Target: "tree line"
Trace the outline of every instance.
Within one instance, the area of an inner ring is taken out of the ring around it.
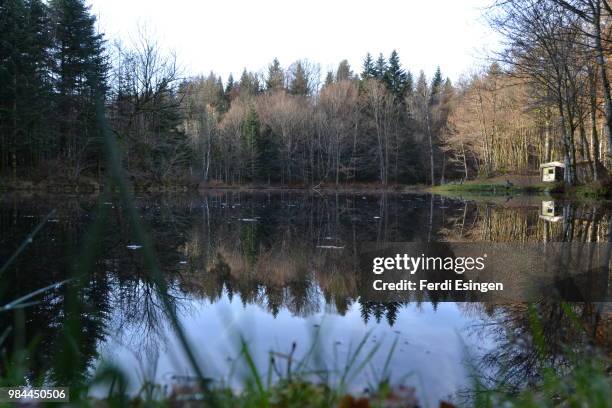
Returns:
[[[515,172],[534,172],[543,161],[560,160],[566,164],[566,182],[575,183],[582,174],[587,181],[606,178],[612,151],[612,106],[608,74],[610,8],[607,0],[513,0],[494,3],[487,14],[490,23],[503,37],[503,47],[489,66],[465,76],[453,85],[438,69],[429,80],[422,71],[416,78],[403,67],[396,50],[387,56],[367,54],[356,73],[345,59],[332,71],[323,74],[318,64],[303,59],[284,66],[275,58],[263,73],[244,70],[238,80],[230,76],[225,80],[215,73],[185,79],[173,54],[164,51],[143,28],[130,44],[105,41],[83,0],[5,0],[0,10],[0,175],[29,178],[51,174],[73,179],[86,176],[99,178],[104,174],[103,143],[95,118],[96,98],[104,100],[107,114],[121,146],[124,166],[134,180],[200,183],[310,185],[352,183],[444,183],[448,181]]]
[[[355,74],[346,60],[342,61],[334,72],[328,72],[324,83],[318,85],[319,67],[305,60],[295,62],[284,70],[277,58],[270,64],[267,73],[260,75],[245,70],[237,82],[230,76],[225,87],[215,73],[180,83],[179,93],[186,109],[183,128],[196,148],[196,161],[204,180],[219,180],[229,183],[257,182],[316,185],[322,183],[336,184],[350,182],[413,183],[424,181],[430,173],[430,165],[438,166],[437,157],[440,153],[432,142],[446,125],[453,89],[449,80],[444,80],[439,70],[429,82],[422,72],[415,84],[411,74],[402,68],[398,54],[394,50],[387,60],[381,54],[375,62],[368,53],[364,61],[361,74]]]

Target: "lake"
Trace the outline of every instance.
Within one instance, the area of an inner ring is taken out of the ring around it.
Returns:
[[[404,382],[416,388],[419,399],[432,407],[440,399],[462,400],[474,384],[470,376],[477,371],[485,382],[504,377],[507,385],[517,388],[536,380],[540,363],[530,339],[527,307],[523,304],[461,303],[444,302],[380,303],[362,300],[357,293],[358,277],[352,268],[361,242],[493,241],[506,242],[607,241],[612,211],[607,203],[575,203],[539,197],[496,197],[474,200],[453,199],[424,194],[377,193],[257,192],[218,191],[204,194],[137,197],[135,201],[142,222],[146,223],[171,304],[206,376],[238,388],[244,373],[240,339],[244,339],[260,371],[267,374],[271,352],[278,369],[285,372],[289,360],[308,358],[330,379],[336,382],[362,340],[363,349],[347,378],[350,390],[362,390],[389,374],[392,382]],[[3,346],[10,351],[24,345],[33,345],[26,377],[65,386],[89,377],[101,366],[114,365],[126,372],[130,392],[136,393],[146,381],[170,388],[191,380],[193,373],[163,307],[163,300],[145,265],[142,244],[135,236],[119,198],[7,195],[0,199],[0,264],[4,264],[42,220],[49,217],[4,275],[0,305],[68,278],[72,281],[44,292],[33,305],[19,311],[0,313],[1,327],[15,326],[17,334],[8,336]],[[536,305],[546,318],[541,322],[553,362],[561,368],[570,363],[561,356],[566,346],[607,345],[608,337],[603,333],[607,305],[574,304],[587,331],[577,335],[560,304],[543,301]],[[57,369],[55,359],[65,351],[66,327],[79,328],[70,370]],[[102,212],[103,220],[92,233],[92,225]],[[100,386],[90,392],[102,396],[106,389]]]

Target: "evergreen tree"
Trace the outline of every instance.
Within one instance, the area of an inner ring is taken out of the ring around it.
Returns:
[[[25,42],[26,16],[25,3],[21,0],[9,0],[3,3],[0,14],[0,126],[2,155],[0,163],[5,166],[10,162],[15,176],[17,167],[17,151],[20,140],[21,117],[20,112],[23,102],[20,98],[23,93],[21,87],[23,80],[21,72],[24,64],[22,57]]]
[[[410,71],[406,71],[405,92],[405,96],[409,98],[413,95],[414,89],[414,81],[412,73]]]
[[[158,93],[149,107],[152,115],[147,121],[148,143],[145,147],[145,153],[144,157],[146,165],[145,170],[153,175],[156,180],[161,182],[172,172],[181,168],[186,169],[190,163],[195,161],[193,145],[180,126],[183,118],[178,98],[169,87]]]
[[[244,167],[246,171],[246,176],[249,181],[263,182],[270,183],[278,180],[279,170],[280,151],[278,138],[267,125],[262,128],[260,119],[254,106],[251,106],[248,110],[243,123],[242,130],[242,141],[241,145]]]
[[[244,167],[247,172],[247,176],[249,180],[254,181],[257,175],[257,166],[258,158],[257,143],[260,137],[260,122],[257,112],[253,106],[251,106],[248,111],[242,127],[242,151]]]
[[[308,77],[303,65],[301,61],[297,61],[294,65],[293,70],[293,75],[290,87],[290,93],[294,95],[308,95],[310,91],[310,86]]]
[[[376,73],[374,62],[370,53],[368,52],[363,62],[362,68],[361,79],[364,80],[370,79],[375,77]]]
[[[15,177],[19,167],[32,166],[40,160],[48,149],[47,143],[53,140],[48,133],[50,114],[52,107],[50,98],[51,88],[49,71],[52,64],[49,53],[50,43],[50,28],[46,6],[39,0],[8,0],[3,3],[0,12],[0,165],[0,172],[12,167],[12,172]]]
[[[334,83],[334,75],[332,71],[328,71],[325,81],[324,86],[328,86]]]
[[[233,77],[232,73],[230,73],[228,77],[227,82],[225,88],[224,95],[226,102],[226,106],[229,111],[230,105],[231,107],[231,102],[234,98],[236,94],[236,84]]]
[[[393,93],[397,101],[403,102],[407,83],[407,75],[401,67],[399,56],[396,50],[393,50],[391,54],[385,71],[384,80],[390,92]]]
[[[336,81],[340,81],[347,80],[351,79],[353,77],[353,73],[347,60],[345,59],[339,63],[336,74]]]
[[[268,90],[283,89],[284,87],[285,78],[284,72],[277,58],[274,58],[272,63],[268,69],[268,76],[266,80],[266,89]]]
[[[279,181],[280,167],[279,168],[280,156],[280,140],[268,126],[264,126],[262,130],[259,132],[259,136],[256,141],[257,154],[256,167],[256,180],[269,183]]]
[[[232,73],[230,73],[228,77],[228,78],[225,90],[225,94],[229,97],[229,96],[232,92],[233,91],[235,86],[234,79]]]
[[[243,96],[248,97],[256,95],[260,93],[260,85],[259,80],[255,74],[248,72],[245,67],[241,76],[240,81],[240,94]]]
[[[432,79],[430,91],[430,105],[436,105],[439,101],[441,90],[442,83],[443,81],[441,71],[438,66]]]
[[[448,78],[444,81],[444,85],[442,90],[441,99],[441,103],[444,105],[449,105],[454,97],[455,90],[450,79]]]
[[[380,80],[384,80],[385,73],[387,69],[387,64],[384,57],[382,53],[380,53],[375,65],[374,70],[374,78]]]
[[[217,91],[217,109],[222,113],[226,113],[229,108],[229,100],[227,95],[226,95],[221,76],[219,76],[216,81]]]
[[[93,150],[93,154],[100,155],[100,137],[95,116],[96,98],[103,98],[106,90],[106,75],[108,68],[103,56],[103,37],[95,31],[95,17],[91,15],[83,0],[51,0],[50,11],[54,32],[53,56],[55,60],[54,75],[56,82],[59,123],[60,149],[72,165],[81,166],[80,162],[88,156],[86,149]]]
[[[27,37],[24,57],[26,61],[23,73],[25,78],[23,85],[25,89],[23,94],[25,99],[25,105],[24,120],[27,124],[24,131],[27,136],[27,145],[22,153],[24,155],[29,153],[32,157],[31,165],[37,164],[51,148],[53,140],[48,137],[48,124],[52,117],[53,107],[51,99],[52,93],[51,70],[53,66],[50,50],[52,41],[51,34],[51,27],[47,6],[40,0],[27,0],[26,33]]]

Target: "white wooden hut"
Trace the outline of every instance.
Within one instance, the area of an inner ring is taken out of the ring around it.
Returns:
[[[540,165],[541,180],[544,182],[554,182],[563,181],[564,177],[564,173],[565,167],[564,163],[557,161],[552,162],[544,163]]]

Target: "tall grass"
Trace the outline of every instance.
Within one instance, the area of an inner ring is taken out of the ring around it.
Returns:
[[[472,382],[472,388],[469,392],[467,401],[464,405],[479,408],[492,408],[503,407],[507,408],[566,407],[580,407],[607,408],[611,406],[612,398],[612,379],[610,375],[611,367],[608,358],[602,358],[597,354],[578,352],[568,348],[565,352],[565,357],[571,361],[571,368],[569,372],[558,371],[545,363],[545,358],[549,352],[546,339],[543,331],[541,318],[535,305],[531,303],[527,305],[527,313],[530,329],[529,334],[541,365],[539,374],[541,381],[517,392],[510,391],[504,388],[499,384],[487,384],[481,379],[485,377],[477,370],[473,357],[469,360],[468,365]],[[567,303],[563,303],[561,307],[579,331],[584,330],[574,312]]]

